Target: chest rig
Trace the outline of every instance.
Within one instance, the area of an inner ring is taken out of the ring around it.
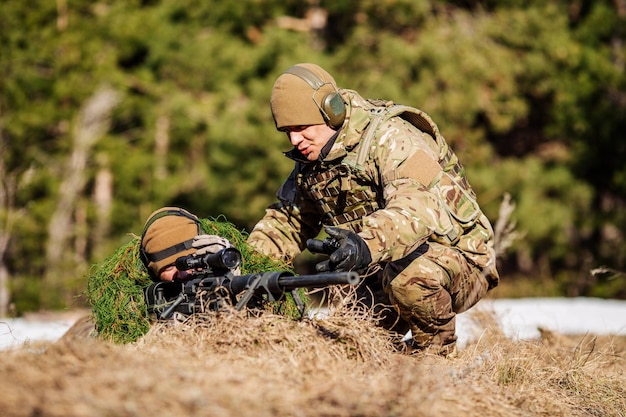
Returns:
[[[362,230],[361,218],[385,207],[382,182],[379,173],[372,167],[365,166],[373,139],[381,123],[393,117],[399,116],[420,130],[430,135],[438,144],[441,151],[440,162],[443,170],[449,163],[452,155],[447,144],[439,133],[437,127],[428,115],[417,109],[379,100],[367,100],[373,106],[370,110],[371,120],[357,147],[351,151],[338,163],[309,165],[300,165],[296,178],[297,187],[308,198],[314,201],[322,217],[322,224],[335,226],[346,225],[357,233]]]
[[[382,190],[376,181],[368,176],[364,171],[343,163],[339,163],[328,167],[317,167],[313,169],[305,169],[298,174],[297,179],[298,188],[309,198],[315,202],[321,215],[322,224],[335,226],[345,224],[350,224],[351,228],[356,232],[360,231],[360,222],[356,221],[383,207]]]

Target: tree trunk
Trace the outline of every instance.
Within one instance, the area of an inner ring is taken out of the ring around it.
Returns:
[[[14,203],[14,197],[18,187],[17,176],[8,172],[4,163],[4,159],[0,158],[0,317],[6,316],[9,310],[9,305],[11,297],[9,286],[10,274],[5,262],[6,255],[10,239],[11,239],[13,226],[18,218],[23,215],[23,211],[16,210]],[[0,156],[5,151],[0,148]],[[4,148],[4,143],[0,141],[0,143]]]
[[[154,168],[155,178],[158,180],[164,180],[167,176],[167,155],[169,151],[169,128],[170,122],[169,117],[163,115],[158,118],[156,125],[155,144],[155,163]]]
[[[41,307],[46,308],[54,307],[56,303],[63,298],[63,281],[67,273],[72,273],[74,269],[70,240],[75,234],[73,219],[75,213],[77,200],[83,192],[87,179],[86,167],[93,147],[106,132],[109,124],[108,116],[118,101],[117,94],[112,90],[104,88],[97,91],[87,102],[81,111],[73,136],[73,149],[65,167],[56,208],[51,217],[48,229],[48,239],[46,251],[46,261],[47,270],[45,274],[41,294]]]
[[[97,259],[103,255],[104,250],[103,243],[109,232],[111,221],[111,217],[113,202],[113,183],[114,177],[110,167],[110,163],[107,157],[103,156],[99,162],[100,167],[96,175],[95,179],[93,197],[93,202],[95,206],[96,214],[95,224],[91,236],[93,248],[93,253]]]

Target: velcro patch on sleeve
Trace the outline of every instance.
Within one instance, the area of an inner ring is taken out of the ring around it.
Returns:
[[[418,150],[398,167],[396,174],[396,178],[412,178],[416,180],[421,184],[428,188],[432,185],[433,180],[440,174],[441,168],[437,161],[436,161],[428,154],[423,150]]]

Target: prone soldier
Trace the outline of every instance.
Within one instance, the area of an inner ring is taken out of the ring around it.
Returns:
[[[240,267],[242,260],[241,253],[226,239],[220,236],[203,234],[199,219],[184,209],[173,207],[165,207],[154,212],[146,222],[141,239],[140,256],[155,283],[144,289],[144,296],[150,313],[155,314],[158,319],[168,319],[176,312],[187,315],[208,310],[219,310],[229,307],[239,310],[245,308],[262,307],[266,301],[282,301],[290,293],[301,316],[306,308],[297,291],[303,288],[319,288],[343,284],[356,285],[360,277],[354,272],[334,272],[305,276],[296,276],[288,271],[270,271],[241,275]]]

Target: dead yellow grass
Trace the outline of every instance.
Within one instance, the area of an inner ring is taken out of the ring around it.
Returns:
[[[409,417],[450,415],[485,416],[626,416],[626,337],[597,338],[590,335],[571,337],[545,332],[541,340],[516,342],[506,339],[488,317],[482,318],[486,329],[478,341],[463,348],[455,360],[427,355],[406,355],[396,352],[385,333],[376,328],[367,313],[343,309],[325,320],[295,321],[267,313],[251,317],[238,313],[201,316],[184,323],[159,324],[137,342],[127,345],[115,345],[87,338],[67,338],[42,350],[26,346],[16,351],[4,352],[0,360],[0,408],[3,416],[256,416],[388,416]]]

